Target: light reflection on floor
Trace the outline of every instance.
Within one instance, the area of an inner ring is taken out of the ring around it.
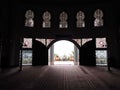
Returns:
[[[54,61],[54,65],[74,65],[74,62],[72,61]]]

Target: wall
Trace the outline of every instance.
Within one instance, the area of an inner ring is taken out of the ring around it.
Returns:
[[[116,5],[116,4],[112,2],[104,2],[84,3],[79,2],[74,3],[60,2],[61,3],[53,2],[55,3],[49,2],[49,5],[44,2],[35,3],[31,2],[21,1],[11,1],[11,4],[9,4],[9,7],[5,6],[7,8],[3,10],[3,15],[6,20],[5,22],[3,19],[5,27],[8,22],[8,28],[4,27],[8,34],[2,34],[4,40],[6,37],[6,41],[8,39],[9,42],[7,42],[5,48],[10,47],[5,53],[5,54],[9,54],[9,59],[10,60],[6,59],[5,63],[7,63],[7,61],[10,66],[18,65],[19,53],[20,38],[24,37],[28,37],[35,38],[35,37],[40,38],[49,38],[53,39],[60,38],[57,36],[63,37],[77,38],[91,38],[102,37],[106,37],[108,38],[109,46],[109,57],[114,57],[115,59],[114,63],[115,62],[114,66],[116,66],[119,61],[118,48],[117,50],[118,44],[116,34],[116,33],[118,30],[117,26],[116,26],[118,22],[117,21],[117,13],[116,9],[118,9],[118,7],[112,7]],[[96,28],[93,25],[93,21],[94,19],[93,14],[96,9],[98,9],[98,8],[102,9],[104,13],[104,27]],[[24,22],[25,18],[24,15],[26,10],[29,10],[27,9],[31,9],[35,12],[35,16],[34,20],[35,22],[35,26],[34,28],[30,28],[24,27]],[[52,27],[49,29],[43,29],[42,26],[42,15],[45,10],[51,11],[52,17],[51,23],[52,21]],[[85,17],[86,26],[85,28],[81,28],[81,29],[76,28],[76,13],[80,10],[81,10],[85,13],[86,19]],[[62,11],[66,11],[68,14],[68,19],[69,27],[66,29],[59,29],[59,15]],[[9,22],[8,19],[5,18],[9,17]],[[9,12],[8,10],[5,10],[9,8]]]

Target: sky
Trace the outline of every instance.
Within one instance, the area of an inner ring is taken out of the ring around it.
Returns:
[[[58,42],[54,43],[54,54],[58,54],[60,57],[64,55],[68,56],[73,53],[71,52],[74,51],[74,44],[72,42],[64,40],[60,40],[62,41],[56,41]]]

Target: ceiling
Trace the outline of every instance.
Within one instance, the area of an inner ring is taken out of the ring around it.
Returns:
[[[111,1],[115,1],[115,0],[19,0],[19,1],[21,1],[21,2],[26,2],[27,3],[31,2],[31,3],[46,3],[46,4],[49,4],[49,3],[75,3],[75,2],[78,3],[79,2],[79,3],[99,3],[102,2],[103,3],[103,2],[111,2]],[[15,0],[16,1],[16,0]],[[17,1],[18,1],[18,0]]]

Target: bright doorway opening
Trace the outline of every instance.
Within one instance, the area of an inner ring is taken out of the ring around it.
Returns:
[[[52,65],[75,65],[77,61],[78,63],[79,61],[79,49],[74,45],[75,44],[71,42],[66,40],[61,40],[56,42],[51,46],[51,48],[49,50],[49,55],[48,53],[49,57],[49,61],[52,62]],[[49,65],[51,65],[50,63]]]

